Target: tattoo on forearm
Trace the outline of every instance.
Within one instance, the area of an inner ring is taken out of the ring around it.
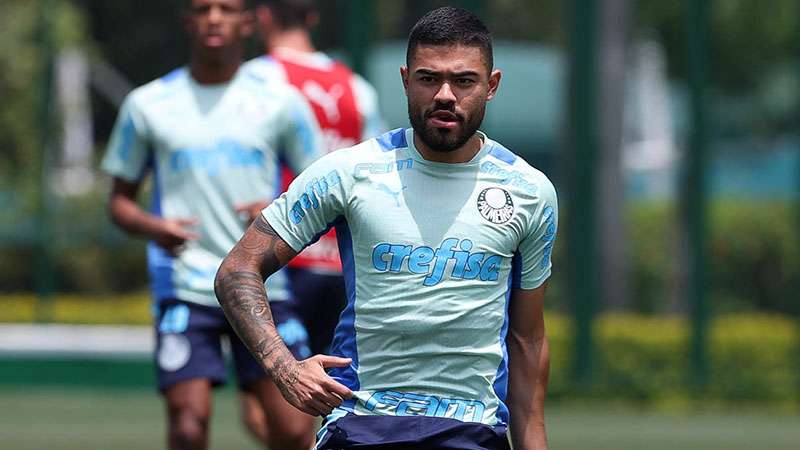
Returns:
[[[259,216],[252,224],[252,228],[259,233],[247,236],[240,242],[245,250],[249,250],[260,256],[259,266],[262,274],[267,273],[271,274],[287,263],[295,254],[295,253],[275,231],[269,224],[263,216]]]
[[[296,383],[301,366],[291,354],[277,332],[269,306],[263,280],[276,271],[294,256],[294,252],[280,237],[262,217],[258,217],[249,230],[227,257],[221,268],[216,281],[215,290],[218,298],[229,321],[243,342],[263,365],[276,384],[284,393],[288,386]]]
[[[296,383],[299,370],[298,363],[291,354],[277,332],[269,306],[261,275],[251,272],[232,272],[217,282],[217,294],[228,319],[242,340],[250,349],[256,358],[263,363],[268,373],[282,390],[288,385]]]

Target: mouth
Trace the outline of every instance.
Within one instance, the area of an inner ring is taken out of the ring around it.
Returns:
[[[462,119],[460,116],[453,112],[444,110],[437,110],[426,114],[428,123],[436,128],[442,128],[451,129],[457,127],[461,123]]]
[[[220,34],[212,32],[207,34],[203,38],[203,42],[206,47],[216,48],[223,46],[225,42],[224,37]]]

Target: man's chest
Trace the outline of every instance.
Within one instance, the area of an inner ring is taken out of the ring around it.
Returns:
[[[402,271],[431,274],[425,283],[436,284],[444,277],[490,280],[502,261],[511,258],[519,246],[525,222],[521,211],[517,210],[512,192],[489,180],[464,176],[431,176],[410,171],[365,177],[356,184],[349,208],[351,228],[354,232],[354,242],[364,253],[369,252],[374,268],[380,271]]]
[[[186,172],[200,172],[212,175],[243,168],[260,168],[276,159],[280,144],[278,123],[269,124],[274,113],[267,108],[257,111],[260,106],[252,103],[249,108],[253,110],[248,113],[246,108],[224,108],[203,112],[195,106],[187,106],[161,109],[150,115],[150,139],[154,155],[160,168],[167,172],[178,174]]]

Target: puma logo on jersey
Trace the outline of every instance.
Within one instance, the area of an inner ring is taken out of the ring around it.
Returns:
[[[380,191],[389,195],[393,198],[397,207],[401,206],[400,200],[400,196],[402,193],[402,191],[406,189],[406,186],[401,186],[401,188],[396,191],[392,189],[384,183],[380,183],[375,187]]]
[[[345,93],[344,87],[339,84],[334,84],[329,91],[314,80],[308,80],[302,85],[302,90],[306,97],[321,108],[325,114],[329,122],[334,123],[338,123],[341,117],[338,105],[339,101]]]

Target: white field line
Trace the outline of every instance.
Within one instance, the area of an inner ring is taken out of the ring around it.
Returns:
[[[80,325],[30,324],[0,324],[0,355],[21,355],[28,356],[51,355],[106,358],[110,357],[131,358],[151,357],[154,346],[154,330],[147,326],[102,326]]]

